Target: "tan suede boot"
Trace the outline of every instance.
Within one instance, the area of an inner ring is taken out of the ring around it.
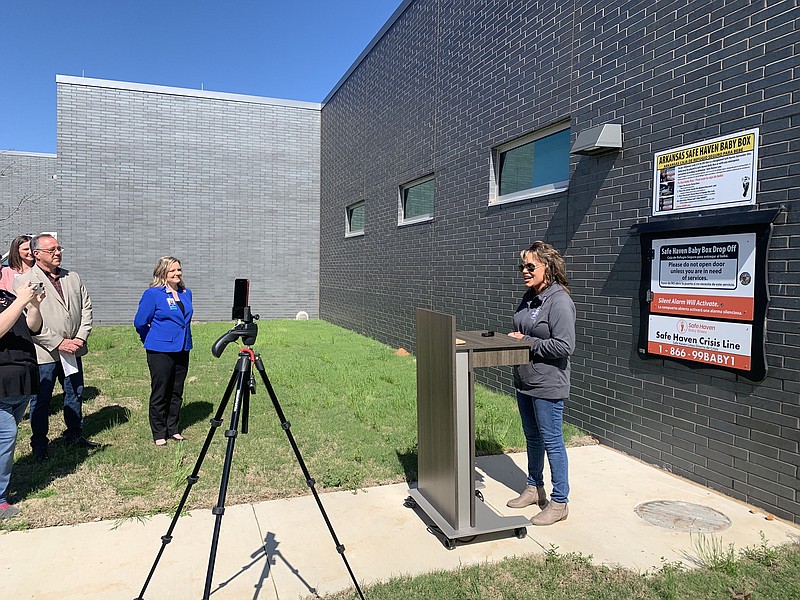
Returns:
[[[518,497],[508,501],[507,506],[511,508],[524,508],[533,504],[537,504],[540,508],[544,508],[548,504],[546,492],[544,487],[538,487],[529,485],[525,489]]]
[[[550,501],[546,507],[538,514],[531,519],[532,525],[541,526],[551,525],[560,521],[566,520],[569,512],[567,503],[561,503]]]

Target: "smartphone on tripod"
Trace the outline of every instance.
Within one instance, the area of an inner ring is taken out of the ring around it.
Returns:
[[[246,314],[246,310],[249,306],[249,292],[250,280],[242,278],[235,279],[233,304],[232,309],[232,320],[241,321],[245,320]]]

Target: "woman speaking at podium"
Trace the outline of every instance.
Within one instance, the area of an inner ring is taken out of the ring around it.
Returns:
[[[513,317],[514,330],[509,336],[530,342],[530,362],[514,367],[514,380],[519,411],[526,440],[528,467],[527,486],[520,496],[509,501],[507,505],[512,508],[523,508],[536,503],[542,510],[530,520],[535,525],[550,525],[567,518],[569,489],[567,456],[562,429],[564,404],[570,391],[570,355],[574,352],[576,311],[569,292],[564,259],[552,245],[538,240],[520,254],[521,262],[519,266],[526,291]],[[549,504],[544,486],[543,473],[545,453],[548,459],[552,481],[552,491]]]

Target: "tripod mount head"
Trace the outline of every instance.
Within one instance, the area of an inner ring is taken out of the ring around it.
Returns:
[[[213,344],[211,350],[214,357],[219,358],[229,343],[238,339],[242,339],[242,345],[249,347],[255,344],[259,327],[253,321],[259,319],[259,315],[253,315],[249,303],[249,279],[235,279],[234,286],[234,295],[232,311],[232,319],[236,321],[236,325]]]
[[[228,344],[236,340],[241,339],[244,346],[249,347],[253,346],[256,342],[258,331],[258,326],[254,321],[259,319],[259,315],[252,315],[251,310],[249,306],[244,306],[242,318],[234,327],[214,342],[211,349],[212,355],[216,358],[220,358]]]

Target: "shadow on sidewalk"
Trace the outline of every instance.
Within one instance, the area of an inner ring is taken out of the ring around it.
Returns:
[[[250,555],[251,561],[227,579],[218,583],[212,594],[229,584],[262,561],[261,573],[254,589],[253,600],[262,597],[261,592],[265,581],[269,576],[272,565],[276,564],[279,558],[290,571],[302,584],[313,597],[319,597],[316,588],[312,587],[303,577],[300,572],[278,549],[280,543],[273,532],[268,532],[264,541],[264,545]]]

